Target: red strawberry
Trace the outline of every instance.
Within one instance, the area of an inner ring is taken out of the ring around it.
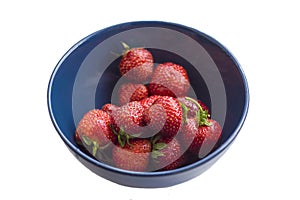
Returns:
[[[187,123],[184,124],[183,127],[181,135],[181,140],[186,148],[188,147],[189,151],[194,154],[198,155],[199,159],[204,157],[213,150],[221,136],[222,130],[222,129],[218,122],[212,119],[207,119],[208,124],[210,125],[200,125],[199,127],[199,121],[198,123],[196,119],[192,118],[187,120]]]
[[[203,111],[208,113],[208,117],[210,117],[210,113],[207,106],[202,102],[199,100],[194,99],[189,97],[179,97],[178,100],[185,106],[186,106],[187,111],[186,116],[188,118],[192,118],[196,117],[196,115],[199,110],[198,106],[195,103],[196,100],[200,106],[201,106]]]
[[[143,48],[132,48],[130,49],[127,44],[123,43],[122,43],[125,49],[125,51],[120,62],[119,67],[121,75],[132,81],[140,83],[147,81],[151,76],[153,72],[153,57],[151,53],[147,50]]]
[[[170,170],[175,169],[183,165],[185,160],[184,156],[183,155],[182,149],[179,143],[176,138],[174,138],[169,142],[163,139],[155,139],[158,137],[155,137],[152,143],[153,147],[152,151],[151,156],[152,157],[154,162],[153,163],[152,170]]]
[[[85,114],[77,126],[75,135],[80,139],[85,146],[91,146],[92,148],[92,155],[95,156],[99,148],[103,149],[111,143],[116,141],[116,135],[111,131],[110,127],[111,119],[109,115],[105,112],[101,110],[95,109],[93,109]]]
[[[189,97],[185,97],[186,100],[190,101],[196,105],[198,109],[194,118],[186,118],[185,122],[182,129],[181,136],[181,140],[183,143],[185,148],[188,148],[191,153],[198,155],[199,158],[206,156],[216,145],[220,137],[221,137],[222,129],[216,120],[208,119],[209,115],[207,110],[203,110],[202,106],[198,102],[198,101],[194,99]]]
[[[144,119],[146,123],[151,130],[156,133],[161,132],[159,133],[163,136],[162,137],[171,139],[180,131],[182,119],[182,110],[179,102],[176,98],[167,96],[162,96],[157,99],[150,108],[146,109],[144,115]]]
[[[148,90],[146,86],[142,84],[124,83],[126,84],[121,85],[119,91],[119,101],[120,105],[123,105],[129,102],[134,101],[139,101],[148,97]]]
[[[120,145],[116,145],[113,149],[112,156],[113,161],[116,167],[127,170],[134,171],[146,171],[148,166],[150,156],[151,148],[151,143],[149,140],[145,139],[131,139],[129,145],[127,142],[122,148]]]
[[[140,102],[138,101],[132,101],[122,106],[117,108],[112,114],[113,119],[114,123],[114,127],[116,127],[116,131],[120,131],[127,134],[132,136],[138,134],[142,133],[143,119],[143,115],[144,109]]]
[[[186,70],[181,66],[170,62],[166,62],[168,63],[159,64],[154,71],[152,78],[149,85],[149,91],[151,95],[155,95],[168,96],[177,97],[186,96],[190,87],[190,82]]]

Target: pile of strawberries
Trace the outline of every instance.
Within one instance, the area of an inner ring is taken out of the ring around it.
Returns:
[[[77,126],[75,134],[76,140],[82,149],[96,158],[101,161],[122,169],[134,171],[152,171],[171,170],[199,160],[208,154],[216,147],[221,136],[222,129],[218,122],[210,118],[210,113],[208,108],[199,100],[187,96],[191,86],[187,72],[183,66],[171,62],[161,63],[154,67],[154,60],[151,52],[144,48],[130,48],[123,43],[125,50],[119,64],[120,74],[129,81],[120,86],[119,91],[119,105],[106,104],[100,109],[95,109],[91,110],[85,114]]]

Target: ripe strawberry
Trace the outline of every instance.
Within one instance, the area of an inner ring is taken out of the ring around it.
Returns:
[[[198,103],[202,108],[202,110],[208,114],[208,117],[210,117],[210,113],[208,108],[204,103],[199,100],[194,99],[189,97],[179,97],[178,99],[185,107],[186,105],[187,112],[185,117],[190,118],[194,118],[199,110],[198,106],[195,103],[196,100]]]
[[[196,155],[200,158],[206,156],[215,146],[221,136],[222,129],[218,122],[212,119],[209,119],[209,115],[207,110],[203,110],[202,106],[198,102],[198,101],[194,99],[189,97],[185,97],[185,101],[186,100],[190,101],[198,107],[198,110],[193,118],[186,118],[180,136],[183,143],[184,147],[189,149],[190,152]]]
[[[119,101],[120,105],[123,105],[129,102],[134,101],[139,101],[148,97],[148,90],[146,86],[142,84],[124,83],[126,84],[121,85],[119,89]]]
[[[144,109],[140,102],[138,101],[132,101],[122,106],[117,108],[112,114],[113,120],[115,124],[114,125],[116,131],[120,133],[121,134],[127,134],[133,136],[142,132],[143,120],[143,115]],[[122,133],[119,132],[120,130]]]
[[[129,145],[127,142],[122,148],[120,145],[116,145],[113,149],[112,156],[113,163],[114,163],[116,167],[127,170],[134,171],[146,171],[148,166],[150,156],[151,148],[151,143],[149,140],[145,139],[131,139]]]
[[[156,133],[160,132],[160,133],[162,137],[171,139],[180,131],[182,119],[182,110],[179,102],[176,98],[167,96],[162,96],[157,99],[150,108],[146,109],[144,113],[144,119],[146,124],[152,131]]]
[[[198,155],[199,159],[204,157],[213,150],[221,136],[222,130],[222,129],[218,122],[212,119],[207,119],[208,124],[210,125],[200,125],[199,127],[199,123],[195,118],[187,119],[187,123],[184,124],[183,127],[181,135],[181,140],[186,148],[188,148],[191,153]]]
[[[75,132],[76,137],[80,139],[85,146],[91,146],[92,148],[91,152],[93,156],[95,156],[99,148],[103,149],[113,142],[114,143],[115,142],[117,138],[115,134],[111,131],[110,127],[111,119],[109,115],[105,112],[101,110],[95,109],[92,110],[86,113],[80,121],[76,129],[76,134]]]
[[[153,72],[153,57],[151,53],[147,50],[143,48],[132,48],[130,49],[128,45],[124,43],[122,43],[125,49],[124,53],[120,62],[119,67],[121,75],[124,76],[131,81],[138,82],[136,83],[141,83],[147,81],[151,76]]]
[[[177,139],[175,138],[174,138],[170,141],[169,142],[163,139],[158,139],[157,141],[157,135],[152,142],[153,150],[152,148],[151,157],[153,158],[152,167],[151,165],[152,170],[161,170],[159,171],[166,170],[170,170],[175,169],[183,165],[185,160],[185,159],[183,155],[182,149]]]
[[[177,97],[186,96],[190,87],[190,82],[186,70],[181,66],[170,62],[166,62],[168,63],[159,64],[154,71],[153,74],[152,78],[149,84],[149,91],[151,95],[155,95],[168,96]]]

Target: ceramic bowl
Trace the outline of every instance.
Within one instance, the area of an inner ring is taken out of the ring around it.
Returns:
[[[141,21],[119,24],[106,28],[91,34],[77,43],[60,59],[50,78],[47,99],[50,117],[57,132],[73,155],[85,166],[97,175],[114,182],[123,185],[135,187],[149,188],[166,187],[181,183],[198,176],[214,164],[227,150],[237,136],[246,118],[249,102],[249,92],[245,75],[240,65],[231,53],[215,39],[193,28],[174,23],[155,21]],[[223,131],[218,147],[202,159],[177,169],[167,171],[145,172],[127,171],[99,161],[88,154],[77,145],[74,138],[75,128],[85,112],[94,108],[100,108],[106,103],[111,102],[115,87],[121,76],[117,68],[123,48],[120,42],[125,42],[133,47],[145,47],[152,53],[156,63],[171,61],[185,66],[190,78],[192,94],[201,99],[211,109],[211,116],[221,124]]]

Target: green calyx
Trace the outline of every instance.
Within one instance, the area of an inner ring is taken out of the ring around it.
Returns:
[[[97,151],[99,147],[97,142],[93,141],[92,145],[93,143],[92,150],[92,155],[95,156],[96,156]]]
[[[124,56],[130,49],[129,45],[124,42],[121,42],[122,45],[124,49],[122,53]]]
[[[130,139],[135,138],[141,135],[139,134],[129,134],[125,132],[123,127],[120,127],[120,129],[118,133],[113,126],[113,125],[110,124],[110,128],[112,131],[117,137],[118,142],[121,147],[124,147],[126,143],[127,144],[131,146],[130,141]]]
[[[182,109],[183,120],[185,124],[186,122],[187,124],[187,115],[189,110],[185,104],[181,102],[179,102]]]
[[[129,50],[134,49],[145,48],[143,47],[132,47],[132,48],[127,44],[125,42],[121,41],[121,43],[124,49],[122,52],[122,55],[125,55]]]
[[[99,146],[98,142],[95,141],[84,135],[81,137],[83,142],[86,146],[91,147],[91,151],[93,152],[91,152],[94,157],[96,156],[97,152],[99,149],[102,150],[106,149],[110,144],[109,143],[103,146]]]
[[[160,136],[158,135],[154,137],[151,140],[152,145],[152,149],[151,156],[154,160],[161,156],[165,156],[164,153],[163,153],[160,151],[167,147],[167,144],[162,142],[158,142],[158,141],[160,138]]]
[[[84,135],[81,137],[85,145],[86,144],[88,146],[90,146],[92,144],[92,140],[88,137]]]
[[[203,110],[203,109],[199,103],[194,99],[189,97],[185,97],[185,99],[190,101],[192,102],[199,108],[196,114],[196,117],[195,118],[198,123],[199,126],[210,126],[211,124],[208,120],[209,114],[207,110]]]

